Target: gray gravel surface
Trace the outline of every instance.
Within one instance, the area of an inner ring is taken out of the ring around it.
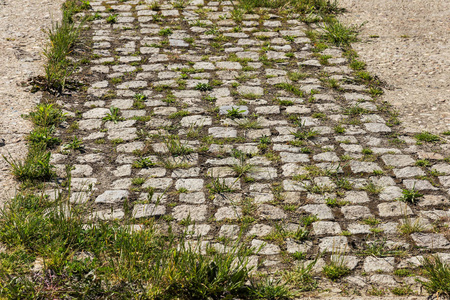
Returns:
[[[361,41],[352,45],[360,56],[368,65],[368,70],[378,76],[389,85],[385,92],[384,99],[396,106],[399,110],[404,130],[410,132],[427,130],[436,133],[450,130],[450,49],[449,45],[450,29],[450,1],[434,0],[382,0],[378,1],[340,0],[340,5],[349,11],[340,18],[347,24],[360,24],[365,23],[361,32]]]
[[[44,60],[41,52],[46,41],[46,36],[43,30],[51,25],[51,21],[60,17],[60,6],[63,1],[59,0],[53,1],[26,0],[0,0],[0,124],[0,155],[12,156],[16,158],[25,156],[27,151],[24,139],[25,135],[32,129],[31,123],[21,118],[21,114],[28,113],[39,100],[41,95],[28,93],[19,84],[31,77],[42,73]],[[6,199],[14,194],[16,186],[10,173],[8,164],[2,159],[0,160],[0,201]]]

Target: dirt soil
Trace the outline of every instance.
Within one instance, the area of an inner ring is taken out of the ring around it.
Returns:
[[[340,0],[339,5],[349,10],[340,19],[346,23],[358,25],[364,23],[360,36],[361,41],[352,46],[367,64],[370,72],[378,76],[388,84],[389,88],[385,90],[383,98],[395,106],[399,110],[404,130],[410,132],[426,130],[435,133],[439,133],[450,130],[450,49],[449,45],[450,29],[450,1],[434,0],[379,0],[375,1],[359,0]]]
[[[31,0],[0,0],[0,58],[0,155],[11,156],[15,158],[23,157],[27,154],[26,144],[24,138],[32,129],[31,123],[20,116],[30,112],[39,101],[41,95],[28,93],[19,84],[29,78],[43,73],[43,67],[44,59],[42,53],[43,47],[47,41],[46,34],[42,31],[51,25],[51,21],[59,19],[62,0],[51,1]],[[10,173],[9,166],[4,159],[0,159],[0,201],[7,199],[14,194],[17,186]]]

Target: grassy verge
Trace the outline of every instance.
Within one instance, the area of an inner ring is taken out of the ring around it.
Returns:
[[[81,11],[91,8],[88,1],[68,0],[63,5],[63,14],[61,22],[54,22],[51,28],[46,31],[49,39],[49,43],[44,49],[43,53],[47,61],[44,67],[45,75],[34,80],[35,85],[35,89],[45,90],[55,94],[61,94],[68,85],[68,79],[77,67],[67,58],[71,52],[78,39],[81,29],[85,19],[75,21],[73,16]]]
[[[247,258],[253,251],[237,243],[228,246],[225,254],[212,247],[206,247],[202,255],[200,240],[188,244],[183,235],[177,236],[170,229],[166,232],[158,231],[150,220],[144,230],[134,230],[130,224],[95,220],[91,223],[84,217],[87,207],[70,207],[62,197],[56,200],[51,200],[43,196],[28,194],[20,194],[10,201],[0,213],[0,242],[7,246],[7,251],[0,254],[0,294],[10,299],[196,299],[218,299],[228,295],[245,297],[255,294],[255,289],[244,284],[248,280],[251,268],[247,267]]]

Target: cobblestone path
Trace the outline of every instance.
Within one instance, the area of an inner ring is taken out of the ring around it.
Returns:
[[[241,234],[245,243],[262,249],[252,259],[251,264],[261,263],[258,271],[271,272],[290,268],[304,259],[311,260],[323,253],[314,268],[319,272],[333,258],[340,257],[352,272],[338,283],[322,278],[320,285],[335,292],[350,290],[366,291],[408,286],[419,293],[420,287],[412,277],[401,277],[398,269],[418,267],[422,255],[433,252],[450,262],[450,202],[450,146],[443,136],[436,143],[398,132],[386,105],[375,98],[348,65],[349,61],[338,47],[322,49],[310,41],[316,28],[300,21],[294,16],[262,9],[242,16],[242,22],[235,22],[232,3],[195,0],[183,8],[182,2],[157,6],[135,1],[90,2],[99,19],[88,23],[88,30],[83,33],[86,49],[92,46],[92,59],[83,64],[77,76],[87,87],[84,91],[59,100],[70,118],[61,134],[67,144],[75,137],[83,142],[84,150],[60,151],[51,157],[63,179],[67,164],[72,164],[72,202],[92,205],[92,216],[102,219],[135,218],[136,229],[144,225],[147,218],[156,217],[163,228],[169,224],[181,232],[187,226],[192,240],[201,235],[204,245],[209,244],[221,251],[226,240],[234,240]]]

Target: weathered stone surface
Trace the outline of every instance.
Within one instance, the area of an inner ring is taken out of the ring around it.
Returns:
[[[180,188],[186,189],[189,191],[199,191],[203,189],[204,180],[202,179],[180,179],[175,182],[175,187],[177,190],[182,189]]]
[[[314,234],[319,235],[337,235],[341,233],[341,229],[340,225],[336,222],[319,221],[313,223],[313,230]]]
[[[272,244],[264,242],[265,241],[258,240],[254,239],[256,240],[252,240],[251,246],[255,248],[257,252],[259,250],[258,254],[265,255],[272,255],[279,254],[281,250],[280,250],[279,246]]]
[[[205,196],[203,192],[196,192],[192,193],[181,193],[179,197],[180,202],[184,202],[192,204],[201,204],[205,202],[206,201]]]
[[[180,221],[189,217],[193,221],[203,221],[206,219],[208,211],[208,206],[206,205],[198,205],[200,206],[192,205],[180,205],[173,208],[173,216],[176,220]]]
[[[389,166],[400,167],[405,167],[411,165],[412,165],[416,162],[408,155],[396,155],[386,154],[388,155],[384,155],[381,157],[384,163]]]
[[[372,216],[372,215],[368,207],[364,206],[346,206],[341,208],[341,210],[344,215],[346,219],[350,219],[351,220],[368,218]]]
[[[346,192],[345,198],[342,200],[347,201],[353,204],[357,204],[369,202],[370,200],[366,192],[362,191],[348,191],[350,192]]]
[[[333,252],[345,252],[348,247],[347,241],[347,237],[343,236],[335,236],[333,237],[327,237],[320,239],[319,247],[320,251]]]
[[[166,209],[165,207],[161,205],[149,204],[136,204],[133,209],[132,216],[135,218],[151,217],[152,216],[164,215],[166,213]]]
[[[261,237],[267,235],[273,230],[272,227],[264,224],[255,224],[249,231],[247,234],[249,236],[256,236]]]
[[[442,234],[434,233],[420,233],[419,232],[411,234],[411,238],[413,239],[417,246],[432,249],[450,249],[450,243]]]
[[[103,193],[96,198],[95,202],[98,203],[106,203],[111,204],[118,203],[122,202],[128,198],[129,194],[130,193],[126,190],[108,190]]]
[[[328,206],[324,204],[316,205],[312,204],[308,204],[308,205],[301,206],[299,209],[300,211],[304,211],[312,215],[316,215],[319,219],[323,220],[330,219],[334,219],[334,216],[331,210]]]
[[[281,209],[277,207],[271,205],[263,204],[258,207],[258,212],[260,216],[262,219],[266,219],[275,220],[284,219],[287,217],[285,212]]]
[[[380,271],[389,273],[394,271],[395,265],[395,261],[394,257],[386,257],[382,258],[370,256],[369,256],[365,258],[363,268],[365,272],[376,272],[380,270]]]
[[[379,215],[383,217],[389,217],[398,216],[411,215],[412,211],[406,203],[398,201],[394,201],[396,202],[387,203],[383,203],[378,205]]]
[[[226,219],[233,220],[238,219],[242,217],[242,209],[239,207],[233,207],[229,206],[231,207],[222,207],[218,209],[214,216],[217,221],[220,221]]]
[[[374,173],[372,172],[376,170],[379,171],[383,170],[375,163],[371,162],[361,162],[352,160],[350,163],[350,167],[353,173]]]
[[[417,167],[404,167],[406,168],[398,169],[393,169],[393,171],[396,177],[401,178],[409,178],[417,176],[424,176],[425,174],[425,173],[421,168]]]

